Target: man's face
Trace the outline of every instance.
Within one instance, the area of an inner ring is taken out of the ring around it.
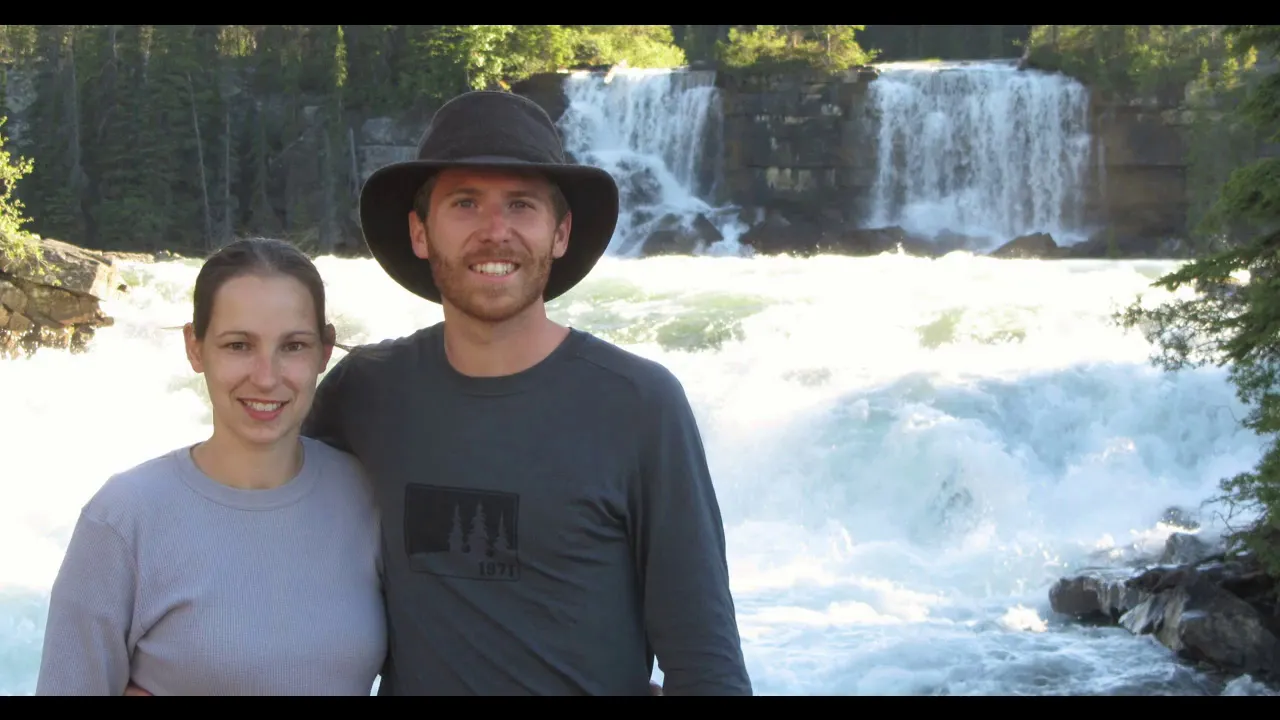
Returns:
[[[568,214],[558,223],[553,185],[541,176],[492,171],[454,169],[441,172],[434,181],[426,224],[411,210],[409,221],[414,254],[430,262],[434,278],[444,302],[469,316],[485,322],[498,323],[511,319],[541,301],[553,260],[565,254],[572,220]]]

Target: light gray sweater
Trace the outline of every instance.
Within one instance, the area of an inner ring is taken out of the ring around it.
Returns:
[[[382,592],[379,521],[372,489],[353,457],[304,437],[305,461],[300,475],[277,489],[250,491],[230,488],[201,473],[184,447],[111,477],[83,508],[52,591],[36,695],[121,695],[131,679],[155,695],[369,695],[387,651],[385,612]]]

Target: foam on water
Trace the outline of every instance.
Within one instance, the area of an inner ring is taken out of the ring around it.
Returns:
[[[1219,370],[1165,375],[1147,365],[1145,344],[1107,324],[1110,312],[1171,266],[1163,263],[999,261],[956,254],[936,261],[890,255],[859,259],[606,258],[587,282],[554,304],[554,316],[664,362],[684,381],[702,427],[726,523],[733,586],[749,669],[760,694],[1256,693],[1262,690],[1244,679],[1225,688],[1174,662],[1167,650],[1123,630],[1069,626],[1049,614],[1047,585],[1102,550],[1157,545],[1174,529],[1157,523],[1167,505],[1194,506],[1214,492],[1217,479],[1250,467],[1261,453],[1258,440],[1238,427],[1241,409]],[[186,364],[179,331],[161,329],[186,321],[195,265],[167,263],[130,268],[136,286],[108,309],[118,319],[84,356],[44,353],[29,361],[0,362],[0,436],[5,448],[0,500],[0,694],[33,692],[48,591],[80,505],[112,473],[207,434],[209,420],[202,384]],[[369,260],[321,259],[320,267],[330,287],[333,318],[345,341],[362,342],[407,333],[439,318],[439,309],[400,290]]]

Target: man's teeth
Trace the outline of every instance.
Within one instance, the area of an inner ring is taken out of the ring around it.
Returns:
[[[280,408],[283,404],[282,402],[270,403],[264,403],[244,401],[247,406],[255,411],[264,412],[271,412]]]
[[[499,262],[488,262],[472,266],[472,269],[478,272],[490,275],[501,276],[509,274],[515,271],[516,267],[515,263]]]

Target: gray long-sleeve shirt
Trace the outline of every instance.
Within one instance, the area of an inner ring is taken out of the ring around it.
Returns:
[[[369,695],[386,656],[385,612],[380,582],[380,541],[376,503],[355,459],[306,437],[304,467],[297,477],[276,489],[240,490],[219,483],[200,472],[185,447],[111,477],[83,508],[52,589],[36,695],[121,695],[131,679],[155,695]]]
[[[682,387],[666,368],[576,330],[543,362],[514,376],[466,377],[452,368],[444,353],[442,324],[404,338],[359,348],[333,367],[321,383],[305,433],[357,455],[373,480],[382,511],[390,651],[379,694],[540,694],[647,695],[654,653],[663,670],[665,695],[751,695],[730,589],[721,516],[696,423]]]

